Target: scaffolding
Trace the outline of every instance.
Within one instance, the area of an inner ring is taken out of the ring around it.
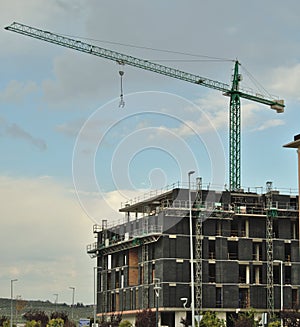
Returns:
[[[149,306],[149,258],[148,244],[144,242],[143,241],[142,248],[142,262],[143,278],[143,296],[142,300],[143,306],[142,308],[148,308]],[[144,221],[144,230],[148,230],[148,221],[146,218]]]
[[[203,235],[202,230],[203,218],[204,214],[201,212],[202,198],[202,179],[198,177],[197,182],[197,191],[194,206],[197,210],[196,215],[196,219],[195,254],[195,264],[196,262],[195,277],[196,282],[195,285],[195,306],[196,312],[199,317],[202,311],[202,241]]]

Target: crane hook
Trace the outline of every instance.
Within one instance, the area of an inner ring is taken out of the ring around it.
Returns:
[[[122,70],[119,71],[120,78],[120,82],[121,90],[120,99],[119,106],[120,108],[124,108],[125,106],[125,102],[123,98],[123,81],[124,71]]]

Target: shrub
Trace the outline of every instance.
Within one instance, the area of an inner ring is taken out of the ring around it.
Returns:
[[[208,311],[206,312],[205,312],[200,322],[199,326],[202,327],[225,327],[225,321],[217,317],[216,313],[212,311]]]
[[[127,320],[123,320],[119,325],[119,327],[132,327],[132,326],[131,322]]]
[[[64,327],[64,320],[61,318],[54,318],[56,319],[51,319],[47,325],[47,327]]]
[[[4,326],[4,323],[10,320],[9,319],[9,318],[3,315],[0,317],[0,326]]]
[[[142,311],[137,313],[136,318],[135,326],[138,327],[155,327],[156,323],[156,313],[150,309],[145,309]]]

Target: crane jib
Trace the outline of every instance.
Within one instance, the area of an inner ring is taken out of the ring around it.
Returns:
[[[232,87],[227,84],[189,73],[170,67],[148,61],[114,51],[103,48],[74,39],[14,22],[9,26],[4,29],[65,47],[114,61],[120,64],[125,64],[156,73],[192,83],[212,89],[219,90],[225,95],[230,97],[229,124],[229,182],[231,191],[241,189],[241,177],[240,179],[241,171],[241,112],[240,97],[248,100],[267,105],[279,113],[284,112],[284,101],[260,95],[249,90],[244,90],[240,88],[241,76],[238,72],[240,63],[236,60],[235,62]]]
[[[7,30],[13,31],[17,33],[25,35],[45,41],[97,56],[111,60],[113,60],[121,64],[125,64],[171,77],[220,91],[226,95],[231,93],[231,89],[228,84],[217,81],[170,67],[148,61],[148,60],[141,59],[114,51],[103,48],[61,35],[28,26],[15,22],[4,28]],[[281,111],[284,107],[282,100],[270,99],[262,96],[258,96],[254,93],[247,92],[240,89],[239,96],[250,100],[272,106],[277,106]]]

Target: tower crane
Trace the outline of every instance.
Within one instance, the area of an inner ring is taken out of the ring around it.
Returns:
[[[241,188],[241,104],[240,99],[242,98],[259,103],[267,105],[278,113],[284,112],[284,101],[256,94],[256,93],[244,90],[240,88],[241,76],[239,73],[239,67],[240,63],[236,60],[234,66],[232,84],[231,86],[227,84],[204,77],[152,62],[103,48],[74,39],[50,32],[39,29],[15,22],[4,29],[45,41],[107,59],[114,61],[122,65],[128,65],[160,74],[202,86],[220,91],[225,95],[230,97],[229,116],[229,185],[231,192]]]

